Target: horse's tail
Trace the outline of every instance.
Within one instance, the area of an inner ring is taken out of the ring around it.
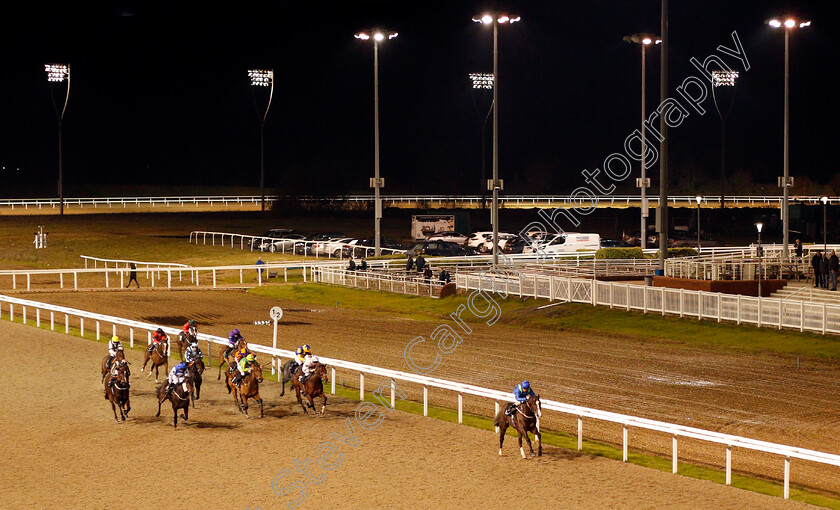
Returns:
[[[228,392],[230,395],[231,391],[231,388],[229,382],[229,378],[226,376],[225,384]]]

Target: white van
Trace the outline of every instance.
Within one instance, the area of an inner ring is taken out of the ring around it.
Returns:
[[[600,247],[600,238],[599,234],[591,233],[586,233],[564,232],[565,233],[551,235],[539,240],[535,240],[531,245],[527,246],[523,249],[523,253],[553,254],[562,253],[574,253],[580,250],[598,250]]]

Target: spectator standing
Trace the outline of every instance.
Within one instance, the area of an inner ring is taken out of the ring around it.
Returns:
[[[349,259],[348,267],[348,271],[355,271],[356,269],[356,265],[354,260],[351,256]]]
[[[416,269],[419,275],[425,268],[426,262],[421,253],[417,258],[416,261]]]
[[[820,287],[821,281],[820,265],[822,257],[821,253],[822,252],[818,250],[814,256],[812,257],[811,262],[814,272],[814,278],[815,282],[814,287]]]
[[[442,268],[439,274],[439,280],[441,285],[445,285],[449,283],[450,283],[450,277],[449,272]]]
[[[831,255],[829,259],[828,265],[830,280],[830,291],[837,291],[838,275],[838,270],[840,270],[840,260],[836,254],[835,250],[832,250]]]
[[[828,289],[829,274],[828,267],[828,259],[827,254],[823,253],[820,263],[821,283],[821,287],[824,289]]]
[[[360,270],[364,271],[368,269],[368,266],[366,261],[365,258],[361,258],[361,263],[359,267]]]
[[[431,283],[431,281],[433,274],[432,270],[430,267],[426,267],[424,273],[423,271],[423,275],[426,281],[426,283]]]
[[[407,256],[406,269],[407,273],[411,271],[413,269],[414,265],[414,260],[410,253]]]
[[[796,239],[794,245],[794,249],[797,260],[801,260],[803,256],[803,247],[801,242],[800,239]]]
[[[137,279],[137,273],[136,264],[132,262],[129,267],[130,269],[130,278],[128,283],[126,286],[126,288],[130,287],[131,282],[134,281],[137,286],[137,288],[140,288],[139,283]]]
[[[260,266],[266,265],[265,264],[265,263],[260,256],[255,264],[255,265]],[[258,268],[258,272],[259,271],[261,275],[265,274],[265,269],[263,268]]]

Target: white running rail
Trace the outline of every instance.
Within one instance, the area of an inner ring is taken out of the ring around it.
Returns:
[[[792,458],[840,467],[840,455],[823,452],[690,427],[568,404],[547,399],[542,401],[543,408],[578,417],[578,451],[583,449],[583,418],[621,424],[623,428],[624,461],[627,460],[629,436],[628,429],[632,427],[661,432],[672,436],[672,471],[677,474],[678,438],[690,438],[726,446],[726,484],[731,485],[732,451],[734,447],[784,456],[784,498],[789,499],[790,465]],[[10,319],[14,320],[16,307],[20,309],[23,324],[32,319],[26,313],[34,309],[36,326],[40,327],[42,311],[49,312],[51,329],[55,331],[55,314],[64,314],[65,333],[70,333],[70,316],[80,321],[81,334],[84,335],[84,319],[94,321],[99,339],[102,322],[111,324],[111,335],[118,335],[118,328],[128,328],[130,343],[133,348],[135,329],[147,331],[147,343],[150,342],[151,331],[159,327],[175,338],[181,330],[173,328],[65,307],[0,295],[0,315],[7,311]],[[359,363],[319,356],[322,361],[332,366],[331,391],[335,393],[335,367],[358,372],[360,379],[360,399],[364,400],[364,386],[365,374],[377,375],[388,379],[422,385],[424,389],[424,416],[427,415],[428,401],[426,389],[430,387],[458,393],[458,423],[462,422],[462,395],[469,395],[494,400],[498,413],[499,403],[511,400],[508,392],[479,387],[472,385],[367,365]],[[248,345],[253,351],[277,358],[292,358],[293,351],[253,344]],[[210,344],[227,345],[227,339],[200,333],[198,339],[208,342],[208,354]],[[385,381],[379,386],[378,399],[384,394]],[[394,406],[394,385],[390,383],[391,395],[391,407]]]

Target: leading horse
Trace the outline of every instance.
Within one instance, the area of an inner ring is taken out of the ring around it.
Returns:
[[[316,417],[319,414],[314,404],[314,398],[322,395],[323,401],[320,415],[324,415],[327,399],[323,388],[323,384],[328,381],[327,370],[327,366],[317,361],[313,367],[313,373],[307,378],[305,382],[301,383],[297,375],[292,377],[292,386],[295,390],[297,399],[301,406],[305,414],[308,414],[302,400],[301,393],[302,391],[308,401],[308,407],[312,408]]]
[[[522,444],[523,437],[524,437],[530,449],[532,458],[535,456],[534,450],[528,434],[530,432],[534,434],[538,444],[539,455],[542,456],[541,433],[539,423],[541,416],[541,403],[538,395],[530,395],[522,405],[518,406],[513,414],[507,415],[505,410],[515,405],[509,404],[497,414],[494,421],[495,431],[500,434],[499,441],[500,446],[499,455],[502,455],[502,448],[504,441],[506,431],[508,427],[514,427],[517,431],[519,435],[519,447],[520,453],[523,459],[527,459]]]
[[[243,378],[239,386],[235,385],[231,380],[233,373],[237,369],[235,365],[231,365],[230,370],[226,370],[226,385],[228,392],[233,394],[233,397],[240,411],[245,414],[246,418],[251,418],[248,414],[248,399],[254,399],[260,404],[260,418],[264,418],[264,410],[263,401],[259,394],[259,383],[263,382],[261,366],[255,361],[251,366],[249,371]]]
[[[114,363],[118,363],[125,360],[124,354],[123,350],[118,350],[116,354],[110,364],[108,363],[110,358],[111,358],[110,354],[106,355],[102,360],[101,369],[102,376],[101,383],[104,382],[106,376],[109,372],[111,367]]]
[[[178,418],[177,411],[182,408],[184,412],[182,416],[184,421],[188,421],[188,414],[190,402],[190,396],[193,390],[193,383],[190,377],[185,377],[184,383],[176,385],[172,392],[166,395],[167,382],[157,387],[157,392],[159,403],[158,411],[156,417],[160,416],[162,401],[170,400],[173,411],[173,424],[176,429]]]
[[[148,348],[145,352],[143,365],[141,369],[141,373],[144,371],[146,366],[151,358],[152,364],[147,377],[151,376],[153,368],[155,372],[155,382],[158,383],[159,371],[159,366],[165,366],[165,374],[169,373],[168,364],[168,356],[167,352],[168,340],[158,343],[150,354]]]
[[[130,370],[128,366],[128,362],[123,359],[119,362],[115,360],[107,382],[104,387],[105,399],[110,401],[114,414],[115,422],[125,421],[130,409],[129,391],[130,385],[129,379],[130,375]],[[120,409],[120,415],[118,420],[116,409]]]
[[[197,342],[197,337],[191,333],[188,333],[183,331],[179,333],[178,342],[178,349],[180,357],[183,359],[184,353],[189,345]]]
[[[238,341],[232,349],[225,348],[220,352],[219,357],[219,370],[217,380],[221,380],[222,366],[226,363],[230,366],[233,366],[234,354],[242,348],[248,346],[244,339]]]

